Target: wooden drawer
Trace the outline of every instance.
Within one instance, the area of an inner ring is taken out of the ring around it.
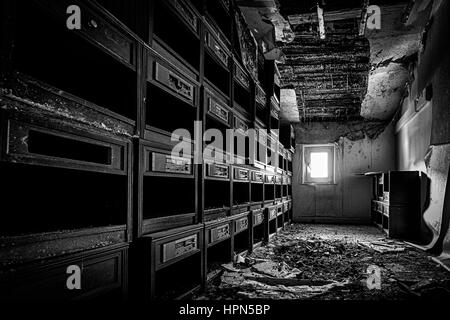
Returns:
[[[58,127],[47,124],[47,127],[41,126],[42,120],[23,118],[12,114],[10,119],[3,119],[2,124],[3,130],[2,135],[4,135],[1,158],[5,161],[65,168],[76,168],[82,170],[107,172],[125,175],[127,171],[128,159],[128,143],[108,137],[102,137],[72,128]]]
[[[253,171],[252,174],[251,179],[252,177],[252,182],[260,182],[260,183],[264,182],[264,173],[260,172]]]
[[[257,210],[252,212],[253,220],[253,226],[257,226],[262,224],[264,221],[264,214],[262,210]]]
[[[201,251],[203,225],[197,225],[195,226],[185,227],[151,234],[143,236],[141,240],[145,253],[148,254],[152,251],[154,253],[152,263],[156,271],[164,268]]]
[[[126,292],[127,282],[128,248],[123,246],[116,249],[99,249],[85,252],[57,259],[50,260],[35,266],[20,267],[10,274],[3,275],[4,279],[0,274],[0,282],[5,281],[0,290],[0,297],[5,294],[7,299],[17,299],[24,300],[29,299],[36,300],[61,300],[84,299],[93,298],[114,291],[120,296]],[[74,272],[67,273],[70,266],[77,266],[80,270],[80,279],[81,289],[76,289],[70,290],[67,286],[68,279]]]
[[[207,178],[230,179],[229,168],[230,167],[226,165],[214,164],[206,164],[205,166],[205,170],[206,170],[205,174]]]
[[[198,234],[194,234],[189,236],[161,245],[161,258],[160,262],[163,263],[173,260],[197,251],[199,247],[199,239]]]
[[[219,120],[229,126],[229,121],[231,112],[230,111],[226,106],[226,104],[213,97],[209,95],[207,95],[207,113],[211,115]]]
[[[212,54],[221,65],[226,69],[228,69],[229,57],[228,50],[225,49],[225,45],[218,40],[213,34],[210,30],[206,30],[205,35],[205,45],[206,47]]]
[[[284,206],[283,204],[279,204],[277,207],[277,216],[281,216],[284,212]]]
[[[234,180],[243,181],[249,181],[250,176],[249,175],[249,170],[244,169],[240,168],[234,168]]]
[[[46,0],[37,0],[45,9],[51,11],[58,16],[59,23],[65,23],[68,16],[66,12],[67,8],[71,5],[76,5],[80,7],[81,15],[81,29],[75,29],[70,31],[78,34],[98,47],[108,52],[121,61],[131,66],[135,64],[134,58],[135,50],[135,41],[123,31],[114,26],[112,22],[105,15],[86,3],[79,1],[74,1],[62,0],[58,1]]]
[[[278,210],[278,206],[272,206],[267,208],[268,212],[268,217],[269,221],[270,221],[276,218],[277,216]]]
[[[256,92],[256,99],[261,105],[265,106],[267,101],[266,98],[266,94],[262,88],[261,88],[259,84],[257,84],[255,88]]]
[[[230,223],[226,223],[210,229],[208,229],[208,244],[211,245],[215,244],[227,239],[231,237],[231,232]]]
[[[248,229],[249,225],[249,219],[248,217],[244,217],[234,221],[234,225],[235,229],[234,230],[235,234],[239,233]]]
[[[175,174],[192,175],[193,171],[192,158],[176,157],[169,154],[155,152],[150,150],[146,150],[146,172],[157,172],[162,173]]]
[[[154,69],[153,74],[149,72],[149,75],[152,75],[153,81],[157,83],[160,87],[166,90],[172,94],[192,105],[196,105],[195,98],[195,93],[196,87],[194,83],[188,79],[182,76],[177,72],[166,66],[157,61],[154,61]]]
[[[272,184],[275,180],[275,176],[273,175],[266,174],[265,177],[265,183]]]
[[[239,130],[243,132],[247,132],[249,128],[249,127],[246,121],[243,120],[236,116],[233,116],[233,123],[234,129]]]
[[[195,11],[189,1],[185,0],[169,0],[170,4],[175,8],[178,14],[184,21],[194,32],[198,34],[199,30],[199,25],[200,19],[195,12]]]
[[[234,77],[237,82],[242,86],[248,90],[250,90],[250,79],[249,77],[244,70],[240,66],[237,62],[235,62],[234,67]]]

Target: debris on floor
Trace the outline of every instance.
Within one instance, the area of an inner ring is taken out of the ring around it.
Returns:
[[[403,252],[406,248],[399,243],[393,240],[384,239],[380,239],[380,240],[369,242],[363,242],[365,241],[359,242],[359,243],[363,245],[380,253],[388,253]]]
[[[312,299],[341,300],[380,300],[429,298],[450,299],[450,273],[427,257],[426,253],[404,243],[382,237],[378,230],[372,227],[316,225],[293,225],[280,233],[266,246],[258,248],[245,257],[237,256],[234,263],[222,265],[220,276],[208,286],[207,290],[195,299],[204,300],[233,299]]]

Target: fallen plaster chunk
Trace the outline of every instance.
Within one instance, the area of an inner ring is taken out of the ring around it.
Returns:
[[[372,249],[377,252],[382,253],[396,253],[405,251],[405,247],[398,244],[391,240],[387,240],[389,241],[379,241],[363,242],[359,242],[359,244],[371,249]]]
[[[258,273],[278,278],[289,278],[294,277],[297,275],[296,274],[289,270],[289,268],[286,263],[282,262],[283,263],[277,263],[272,261],[268,261],[262,263],[256,264],[252,266],[252,269]]]

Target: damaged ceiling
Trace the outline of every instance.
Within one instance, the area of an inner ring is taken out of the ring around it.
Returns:
[[[336,0],[319,1],[315,0],[237,0],[252,31],[267,59],[277,61],[281,76],[282,92],[290,94],[281,101],[289,101],[281,107],[283,121],[295,122],[308,121],[346,121],[377,120],[388,121],[393,117],[407,91],[406,87],[412,76],[409,71],[409,66],[416,58],[421,46],[422,31],[434,7],[443,1],[421,0],[410,1],[392,0],[377,0],[381,15],[381,29],[364,28],[366,18],[370,18],[369,1],[365,0],[340,1]]]
[[[295,40],[288,44],[283,44],[282,49],[286,56],[285,63],[279,66],[282,80],[282,86],[286,88],[293,88],[296,92],[300,118],[310,120],[351,119],[358,118],[362,102],[367,90],[370,50],[368,40],[358,35],[359,25],[356,18],[341,20],[325,21],[326,38],[323,40],[318,37],[315,19],[310,23],[301,23],[293,27],[295,34]]]
[[[317,1],[278,0],[279,13],[289,22],[294,35],[293,40],[278,43],[285,56],[284,62],[279,64],[282,88],[295,90],[300,121],[342,121],[365,120],[388,120],[393,117],[405,93],[405,88],[410,76],[408,66],[420,47],[421,31],[426,21],[415,16],[411,24],[412,5],[407,2],[387,0],[377,2],[381,10],[381,29],[377,30],[364,29],[360,30],[360,23],[369,2],[363,0],[339,1],[333,0],[319,1],[323,12],[324,40],[320,37],[318,8]],[[419,10],[425,11],[429,6],[423,3]]]

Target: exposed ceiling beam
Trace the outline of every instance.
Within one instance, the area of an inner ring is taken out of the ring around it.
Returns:
[[[354,8],[356,9],[351,9],[334,11],[324,12],[323,16],[324,20],[328,22],[331,21],[344,20],[356,18],[360,18],[362,13],[362,8]],[[319,22],[318,13],[309,13],[307,14],[303,14],[289,15],[288,20],[291,25],[296,25],[317,23]]]
[[[367,23],[368,11],[369,0],[364,0],[363,7],[362,7],[360,24],[359,31],[359,36],[363,36],[365,33],[366,25]]]
[[[320,39],[324,40],[326,36],[325,33],[325,23],[323,13],[324,15],[323,9],[319,6],[321,5],[317,4],[317,12],[319,28],[319,35]]]

